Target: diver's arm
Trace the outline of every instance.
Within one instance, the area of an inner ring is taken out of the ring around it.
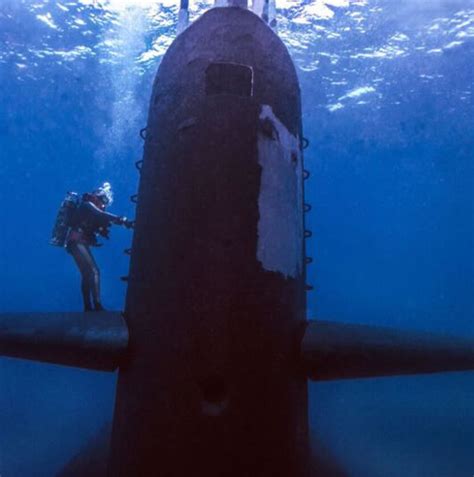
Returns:
[[[123,224],[123,218],[113,214],[103,211],[92,203],[87,201],[83,203],[83,207],[95,218],[103,222],[104,227],[110,223],[119,224]]]

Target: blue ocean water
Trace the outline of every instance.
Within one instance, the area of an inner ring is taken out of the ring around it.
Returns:
[[[313,208],[306,221],[314,234],[308,245],[314,260],[308,275],[316,290],[308,296],[309,316],[347,322],[377,324],[474,336],[474,169],[473,164],[474,0],[317,0],[305,2],[277,1],[277,30],[296,62],[302,88],[304,132],[310,143],[304,160],[311,174],[305,193]],[[79,276],[69,255],[47,244],[57,208],[66,190],[86,191],[107,180],[114,185],[115,201],[111,211],[133,217],[133,205],[127,198],[136,191],[138,177],[134,165],[143,150],[138,131],[144,125],[153,76],[162,56],[176,34],[177,8],[174,1],[130,0],[96,1],[0,0],[0,148],[1,206],[0,262],[2,266],[0,311],[80,310]],[[474,475],[474,372],[443,375],[345,381],[310,385],[310,424],[316,454],[337,464],[341,475],[360,477],[461,477]],[[53,476],[111,418],[116,376],[0,358],[0,474],[5,477]],[[109,243],[95,253],[102,271],[104,305],[113,310],[123,307],[125,286],[118,278],[127,273],[128,259],[121,251],[132,242],[129,231],[116,228]],[[212,6],[210,2],[191,2],[191,20]]]

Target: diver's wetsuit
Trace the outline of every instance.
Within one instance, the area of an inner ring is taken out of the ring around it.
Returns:
[[[100,273],[97,265],[90,250],[90,246],[98,246],[96,234],[107,237],[107,228],[112,223],[123,223],[121,218],[115,215],[105,212],[84,198],[75,212],[71,222],[71,230],[68,237],[66,248],[68,252],[72,255],[80,271],[82,279],[81,287],[85,311],[98,311],[103,310],[100,298]]]

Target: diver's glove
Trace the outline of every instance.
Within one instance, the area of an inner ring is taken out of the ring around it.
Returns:
[[[134,222],[129,220],[127,217],[123,216],[118,218],[116,223],[119,225],[122,225],[126,227],[127,228],[133,228]]]

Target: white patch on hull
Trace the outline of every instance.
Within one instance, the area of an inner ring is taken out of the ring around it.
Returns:
[[[257,258],[265,270],[281,273],[287,277],[295,278],[303,272],[303,206],[302,161],[299,144],[299,138],[292,135],[274,114],[270,106],[263,104],[260,115],[260,124],[264,123],[264,132],[262,128],[258,133],[258,160],[262,169],[259,199],[258,202],[259,212]]]

